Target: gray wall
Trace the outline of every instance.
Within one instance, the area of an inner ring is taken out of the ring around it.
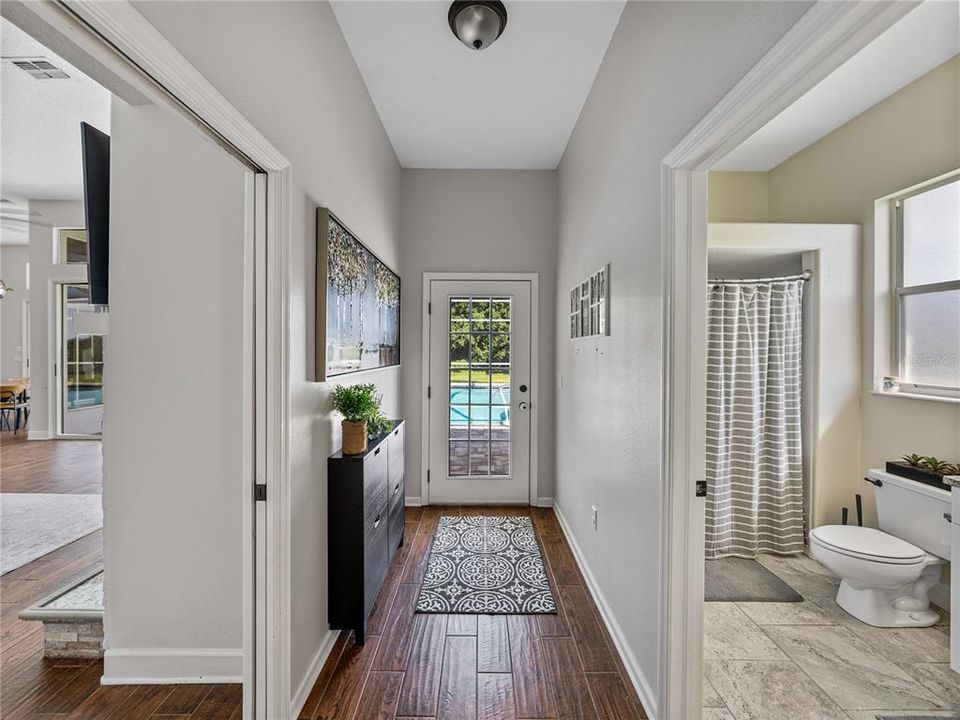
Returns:
[[[105,346],[103,459],[104,463],[105,676],[113,682],[149,677],[240,676],[242,643],[242,421],[244,168],[183,119],[164,109],[114,102],[112,112],[110,254],[110,329]],[[171,657],[156,657],[157,647],[171,652]],[[197,650],[214,653],[198,659],[190,653]]]
[[[9,293],[0,304],[0,378],[17,377],[23,375],[21,360],[27,351],[23,344],[23,302],[30,300],[30,292],[27,288],[27,264],[29,260],[29,246],[25,244],[0,245],[0,276],[14,291]]]
[[[315,207],[329,206],[385,263],[396,269],[400,259],[399,234],[400,166],[328,3],[313,2],[148,2],[135,5],[293,164],[293,245],[291,261],[290,347],[292,384],[290,441],[292,480],[291,570],[291,690],[296,693],[319,658],[318,653],[330,634],[327,623],[326,520],[326,458],[340,443],[340,421],[330,413],[330,385],[313,381],[315,254]],[[383,392],[387,414],[400,415],[400,369],[395,368],[350,375],[349,382],[375,382]]]
[[[660,208],[660,162],[665,155],[806,10],[805,3],[668,3],[628,3],[569,144],[559,170],[559,228],[557,373],[563,376],[563,388],[557,392],[557,503],[612,616],[633,671],[642,678],[646,703],[653,705],[657,690],[659,583],[662,327]],[[611,334],[609,338],[569,340],[568,289],[606,261],[611,264]],[[590,505],[598,506],[598,531],[590,523]]]
[[[421,496],[421,409],[424,390],[422,386],[423,273],[433,271],[510,272],[537,272],[539,276],[540,323],[539,328],[539,447],[538,498],[551,498],[554,493],[554,365],[555,327],[553,310],[556,294],[557,202],[557,175],[555,171],[403,170],[401,232],[403,247],[401,266],[403,275],[402,344],[404,415],[407,420],[406,491],[409,498]]]

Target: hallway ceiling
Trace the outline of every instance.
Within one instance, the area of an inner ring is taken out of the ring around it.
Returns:
[[[769,171],[794,155],[960,52],[960,4],[955,0],[926,0],[785,110],[720,161],[713,169],[720,171]]]
[[[447,22],[448,2],[430,2],[342,0],[332,2],[333,10],[403,168],[554,169],[558,165],[624,7],[623,0],[506,2],[509,18],[504,33],[493,45],[479,53],[464,47],[451,32]]]
[[[0,19],[0,46],[3,52],[0,67],[0,102],[3,106],[0,151],[2,170],[2,194],[5,199],[17,200],[36,199],[80,199],[82,195],[82,167],[80,133],[80,122],[85,121],[109,133],[111,96],[109,92],[5,19]],[[65,72],[70,78],[37,79],[13,63],[38,59],[48,62]]]

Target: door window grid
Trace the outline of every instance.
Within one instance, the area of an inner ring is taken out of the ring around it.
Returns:
[[[449,376],[448,473],[450,477],[504,476],[510,475],[510,402],[512,306],[510,297],[470,296],[450,298],[448,307],[449,329]]]
[[[67,410],[95,407],[102,405],[103,336],[96,334],[74,334],[73,325],[78,306],[89,305],[89,292],[87,284],[70,284],[63,287],[64,335],[64,399]]]

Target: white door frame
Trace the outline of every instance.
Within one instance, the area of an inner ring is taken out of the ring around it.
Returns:
[[[289,499],[290,468],[288,442],[290,382],[288,355],[289,258],[292,239],[291,196],[291,164],[278,149],[152,26],[128,1],[100,2],[93,0],[42,0],[38,2],[6,1],[2,12],[42,37],[44,32],[67,41],[154,103],[179,113],[246,165],[265,177],[266,216],[246,242],[244,258],[254,264],[245,268],[245,286],[263,290],[261,312],[251,295],[244,307],[245,325],[262,362],[245,364],[244,407],[252,407],[254,387],[263,389],[264,395],[257,403],[264,414],[263,458],[255,457],[252,422],[244,430],[244,477],[267,486],[269,499],[258,513],[265,516],[266,598],[265,627],[257,627],[265,639],[265,652],[257,653],[252,497],[243,519],[244,693],[244,719],[254,717],[252,676],[256,671],[267,698],[256,697],[256,717],[282,720],[290,716],[289,643],[290,510]],[[265,673],[259,672],[251,658],[269,659]]]
[[[530,402],[530,430],[529,505],[537,505],[539,497],[538,490],[538,428],[540,387],[539,370],[539,274],[518,272],[423,272],[422,291],[422,324],[421,431],[421,504],[428,504],[429,493],[428,482],[429,458],[429,400],[427,396],[427,389],[430,383],[430,346],[430,285],[432,281],[528,281],[531,285],[530,331],[531,335],[530,374],[530,384],[533,389]]]
[[[704,479],[706,400],[707,170],[915,7],[917,3],[821,2],[816,3],[661,162],[661,229],[663,260],[663,423],[661,535],[658,699],[655,717],[664,720],[702,717],[704,500],[695,497],[695,483]]]

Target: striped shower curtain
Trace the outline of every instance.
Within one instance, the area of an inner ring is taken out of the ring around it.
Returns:
[[[802,552],[804,544],[804,490],[801,437],[802,279],[787,279],[770,282],[711,283],[708,289],[708,379],[706,476],[709,488],[706,505],[706,557],[710,559],[732,556],[751,558],[762,552],[789,554]]]

